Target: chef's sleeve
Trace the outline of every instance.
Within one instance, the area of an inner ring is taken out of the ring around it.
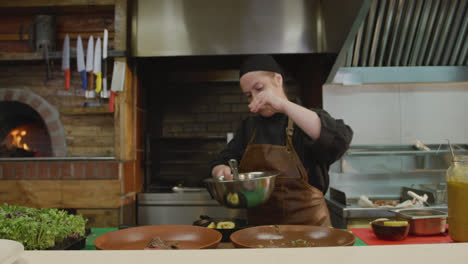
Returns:
[[[334,119],[330,114],[323,110],[311,109],[318,114],[321,122],[321,130],[319,138],[315,140],[306,135],[304,142],[304,151],[308,152],[308,154],[312,156],[317,160],[323,161],[330,165],[342,157],[349,147],[353,136],[353,130],[340,119]]]

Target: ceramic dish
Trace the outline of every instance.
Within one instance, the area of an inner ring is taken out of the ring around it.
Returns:
[[[327,227],[323,227],[303,225],[268,225],[266,226],[259,226],[243,229],[232,234],[230,238],[235,247],[240,248],[278,248],[301,247],[317,247],[340,246],[352,246],[356,239],[354,235],[349,232],[342,230]]]
[[[24,246],[20,243],[16,241],[4,239],[0,239],[0,263],[3,264],[9,264],[13,263],[23,254],[24,250]]]
[[[152,225],[150,226],[142,226],[118,230],[102,235],[95,239],[94,243],[97,249],[108,250],[143,250],[153,238],[157,237],[171,243],[177,243],[177,249],[197,249],[216,248],[222,237],[221,233],[212,229],[203,227],[186,225]]]

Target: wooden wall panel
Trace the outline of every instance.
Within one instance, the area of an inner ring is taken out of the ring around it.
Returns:
[[[56,26],[56,50],[61,50],[65,35],[69,34],[71,47],[76,47],[76,39],[79,34],[84,41],[83,45],[86,50],[87,40],[92,34],[95,37],[102,37],[104,29],[109,30],[109,39],[108,44],[110,49],[114,48],[114,6],[96,8],[85,6],[78,6],[76,7],[70,7],[66,8],[54,7],[44,9],[24,8],[10,8],[10,12],[6,11],[4,7],[0,13],[0,45],[2,52],[33,52],[35,49],[28,46],[29,32],[28,28],[34,24],[34,16],[40,14],[49,14],[55,16]]]
[[[121,209],[79,209],[75,211],[77,215],[81,215],[88,220],[86,227],[89,228],[114,228],[119,226],[120,222],[120,214]]]
[[[2,180],[0,186],[0,201],[12,204],[40,208],[120,208],[121,181],[117,180],[16,180]]]
[[[22,0],[18,1],[4,1],[0,2],[0,7],[20,7],[43,6],[48,7],[63,6],[83,6],[88,5],[92,6],[107,5],[113,5],[116,0]]]

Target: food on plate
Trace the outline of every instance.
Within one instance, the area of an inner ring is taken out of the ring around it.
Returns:
[[[399,204],[399,202],[395,200],[389,200],[385,201],[377,200],[378,201],[374,201],[374,204],[378,206],[395,206]]]
[[[216,226],[216,229],[231,229],[235,228],[235,223],[231,221],[221,221],[223,222],[218,222]]]
[[[260,244],[256,247],[261,248],[277,248],[296,247],[313,247],[320,246],[320,244],[316,242],[310,241],[304,239],[288,240],[282,239],[278,239],[280,240],[269,240],[269,244]]]
[[[407,226],[408,224],[408,222],[406,221],[383,221],[383,225],[386,226]]]
[[[193,225],[200,226],[201,226],[214,229],[223,230],[223,232],[228,232],[228,230],[234,231],[235,230],[239,229],[239,228],[247,225],[246,220],[229,218],[214,218],[204,215],[200,215],[200,220],[193,221]]]
[[[160,237],[153,237],[151,241],[148,244],[145,249],[157,250],[158,249],[178,249],[178,242],[170,242],[165,240]]]

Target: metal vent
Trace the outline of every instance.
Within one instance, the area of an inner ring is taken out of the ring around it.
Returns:
[[[348,67],[410,66],[459,66],[468,65],[468,0],[373,0],[366,18],[360,25],[354,40],[349,47],[343,66]]]

